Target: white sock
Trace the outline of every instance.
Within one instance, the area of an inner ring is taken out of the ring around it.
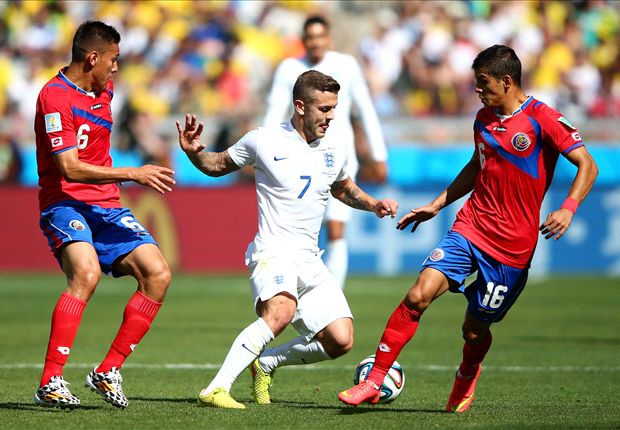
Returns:
[[[326,248],[327,254],[325,263],[327,267],[336,279],[341,289],[344,289],[345,280],[348,268],[348,246],[346,240],[343,238],[329,241]]]
[[[233,343],[220,369],[212,381],[202,392],[207,394],[217,388],[223,388],[229,392],[236,379],[252,362],[261,352],[267,343],[274,339],[274,335],[267,324],[262,318],[258,318],[257,320],[245,328],[237,337]]]
[[[323,361],[331,358],[326,352],[322,345],[319,341],[315,340],[308,342],[300,336],[295,338],[288,343],[271,348],[266,349],[259,357],[259,363],[262,369],[270,373],[278,367],[290,365],[307,364]]]

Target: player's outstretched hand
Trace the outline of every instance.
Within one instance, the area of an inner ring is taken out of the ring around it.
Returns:
[[[202,122],[197,125],[196,115],[186,114],[184,128],[182,129],[178,120],[176,124],[179,135],[179,143],[182,150],[187,153],[198,153],[205,149],[206,145],[200,142],[200,136],[203,130],[204,126]]]
[[[145,165],[135,169],[135,178],[132,180],[144,186],[148,186],[161,193],[172,191],[172,186],[177,182],[173,179],[174,171],[166,167],[151,165]]]
[[[415,209],[411,209],[409,213],[405,214],[397,223],[397,230],[403,230],[409,226],[410,224],[415,222],[411,231],[412,233],[416,230],[420,223],[428,220],[434,217],[440,211],[434,206],[430,205],[426,205]]]
[[[565,234],[571,223],[573,214],[569,209],[561,208],[549,214],[539,229],[541,234],[545,235],[545,239],[549,239],[553,237],[554,240],[557,240]]]
[[[392,219],[395,217],[398,210],[399,204],[395,200],[389,199],[385,199],[378,201],[375,205],[373,209],[377,217],[382,218],[389,215]]]

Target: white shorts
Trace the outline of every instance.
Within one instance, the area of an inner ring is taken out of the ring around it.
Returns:
[[[299,334],[305,337],[308,342],[319,332],[332,322],[341,318],[353,318],[345,296],[332,275],[322,261],[319,253],[304,253],[295,257],[291,255],[274,256],[259,259],[250,263],[250,279],[255,309],[259,299],[265,301],[282,292],[286,292],[297,300],[297,308],[292,324]]]

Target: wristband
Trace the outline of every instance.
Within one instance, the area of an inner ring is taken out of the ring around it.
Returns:
[[[578,201],[571,197],[567,197],[561,206],[561,207],[570,211],[574,214],[575,214],[578,207]]]

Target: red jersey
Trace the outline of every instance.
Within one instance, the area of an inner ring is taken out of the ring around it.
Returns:
[[[577,130],[558,112],[530,96],[512,116],[505,118],[498,116],[492,109],[484,108],[478,112],[474,125],[474,138],[476,149],[480,154],[481,169],[476,178],[473,192],[457,215],[453,228],[482,250],[503,264],[519,268],[528,267],[538,239],[541,207],[544,196],[552,180],[559,153],[566,154],[584,144]]]
[[[48,81],[39,94],[36,107],[35,123],[36,147],[39,181],[39,205],[40,211],[54,203],[65,200],[78,200],[88,204],[97,205],[108,208],[121,207],[119,189],[116,184],[92,184],[68,182],[62,177],[54,159],[54,155],[67,150],[77,148],[80,161],[99,166],[112,166],[112,160],[110,156],[110,136],[113,123],[111,113],[111,100],[113,96],[113,85],[111,80],[106,86],[106,90],[99,94],[86,92],[68,80],[61,69],[58,75]]]

